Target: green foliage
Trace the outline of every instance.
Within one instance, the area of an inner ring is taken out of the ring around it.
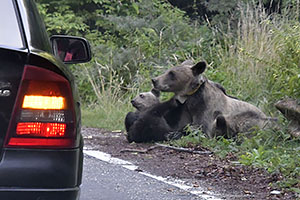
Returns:
[[[44,18],[44,20],[47,26],[47,31],[51,34],[64,34],[79,35],[84,32],[88,31],[88,25],[84,23],[85,18],[83,17],[77,17],[76,15],[76,11],[71,9],[71,1],[37,1],[43,3],[38,4],[40,11]]]
[[[272,76],[270,78],[270,84],[274,85],[274,87],[277,87],[278,91],[282,94],[293,97],[300,100],[300,92],[298,88],[300,87],[300,33],[299,35],[300,29],[300,22],[291,22],[287,24],[283,24],[284,28],[280,30],[275,30],[278,37],[282,39],[282,45],[276,49],[276,53],[279,55],[280,61],[280,66],[274,67],[272,72]],[[282,80],[279,84],[278,80]]]
[[[123,79],[122,87],[129,90],[138,85],[139,88],[150,89],[149,77],[155,76],[171,64],[176,64],[188,58],[193,58],[202,57],[202,55],[209,55],[209,41],[213,38],[210,33],[211,32],[207,26],[200,27],[196,22],[192,24],[181,10],[173,8],[166,2],[158,0],[152,1],[113,1],[103,0],[93,1],[89,0],[83,1],[59,1],[39,0],[39,6],[41,11],[44,16],[49,34],[69,34],[73,35],[84,36],[91,41],[94,56],[93,63],[85,66],[92,71],[98,71],[99,65],[108,67]],[[87,91],[92,86],[86,86],[89,82],[88,77],[83,75],[80,71],[82,69],[73,67],[73,73],[82,75],[77,77],[80,92],[85,103],[92,103],[89,101],[97,99],[96,95]],[[97,74],[92,74],[94,80],[98,79]],[[108,79],[105,74],[103,76]]]
[[[299,165],[300,161],[299,155],[300,151],[299,144],[299,140],[291,139],[289,135],[280,131],[268,130],[266,131],[259,131],[255,136],[250,139],[245,139],[243,143],[239,147],[241,149],[239,162],[243,164],[255,166],[265,168],[268,172],[272,173],[276,173],[280,172],[284,176],[284,180],[279,184],[283,187],[290,187],[295,186],[300,183],[299,181],[300,175]]]
[[[198,127],[194,127],[189,125],[185,128],[185,130],[188,134],[188,135],[178,140],[170,141],[170,144],[174,146],[188,147],[192,146],[201,145],[209,148],[215,153],[222,158],[223,158],[230,152],[238,153],[238,149],[235,144],[236,144],[234,140],[232,139],[227,139],[223,137],[215,138],[208,138]]]
[[[136,3],[139,7],[139,14],[122,16],[111,15],[103,16],[99,19],[98,24],[104,24],[108,26],[105,37],[109,38],[109,42],[105,44],[101,45],[101,49],[105,48],[111,50],[105,54],[102,50],[96,60],[101,64],[106,64],[108,58],[111,62],[110,63],[114,69],[119,71],[122,75],[126,84],[131,84],[132,78],[136,71],[144,73],[145,71],[148,76],[158,72],[156,66],[165,66],[178,60],[183,60],[187,57],[190,57],[191,49],[196,49],[197,43],[192,42],[196,40],[195,35],[199,35],[201,30],[193,28],[189,23],[188,19],[184,17],[182,12],[177,9],[170,9],[168,4],[157,1],[145,1],[142,3]],[[168,56],[173,54],[173,57]]]
[[[172,141],[170,143],[175,146],[181,146],[185,147],[190,146],[195,146],[201,142],[203,142],[207,139],[205,135],[197,128],[193,127],[189,125],[187,125],[184,130],[189,134],[181,139]]]
[[[277,14],[269,15],[260,7],[256,8],[248,5],[247,7],[240,7],[240,16],[238,29],[232,29],[230,26],[226,32],[217,32],[222,35],[221,39],[214,47],[215,56],[213,61],[211,70],[207,73],[210,78],[223,84],[228,89],[228,93],[259,106],[269,113],[274,111],[273,103],[283,97],[288,96],[296,99],[300,98],[299,93],[300,81],[299,77],[300,73],[300,64],[299,44],[300,38],[299,31],[300,23],[287,17],[283,18]]]

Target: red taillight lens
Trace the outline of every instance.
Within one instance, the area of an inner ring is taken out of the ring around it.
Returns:
[[[74,142],[70,139],[63,139],[65,140],[59,139],[52,139],[28,138],[11,138],[9,142],[8,147],[30,147],[28,148],[37,147],[41,148],[45,147],[49,147],[56,148],[72,146]]]
[[[51,71],[33,66],[25,66],[23,75],[18,93],[13,115],[10,124],[6,140],[6,147],[20,147],[43,148],[71,148],[75,146],[75,138],[76,140],[74,118],[75,118],[72,94],[69,82],[63,77]]]
[[[66,125],[65,123],[50,123],[32,122],[22,122],[17,124],[16,133],[18,135],[25,135],[41,137],[65,137]]]

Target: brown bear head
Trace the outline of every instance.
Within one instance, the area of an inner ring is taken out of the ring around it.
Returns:
[[[148,92],[144,92],[139,94],[133,99],[132,99],[131,103],[137,110],[142,111],[148,108],[157,103],[159,103],[159,99],[160,93],[158,90],[153,88],[152,90]]]
[[[205,71],[206,67],[206,63],[202,61],[197,63],[198,64],[194,64],[189,60],[184,62],[181,65],[173,67],[169,69],[161,75],[152,79],[153,86],[157,89],[164,92],[174,92],[176,97],[180,96],[182,97],[188,95],[199,88],[202,83],[204,78],[199,74],[201,74]]]

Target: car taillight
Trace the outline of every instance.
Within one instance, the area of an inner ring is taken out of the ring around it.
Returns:
[[[48,96],[27,95],[26,96],[25,94],[23,103],[22,108],[37,109],[46,109],[44,110],[53,109],[57,109],[59,110],[64,109],[65,103],[64,104],[65,99],[64,97]]]
[[[21,122],[17,124],[16,133],[18,135],[25,135],[43,137],[61,137],[65,136],[66,126],[66,124],[64,123],[50,123],[32,122]]]
[[[63,77],[51,71],[33,66],[25,66],[14,109],[7,134],[5,145],[7,147],[49,148],[71,148],[75,146],[76,135],[75,132],[75,115],[71,88],[69,82]]]

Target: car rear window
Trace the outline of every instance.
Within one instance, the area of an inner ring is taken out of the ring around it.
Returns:
[[[24,48],[24,44],[22,38],[21,31],[20,33],[19,21],[16,12],[15,6],[13,2],[13,0],[5,0],[3,1],[1,0],[0,3],[0,46],[18,48]]]

